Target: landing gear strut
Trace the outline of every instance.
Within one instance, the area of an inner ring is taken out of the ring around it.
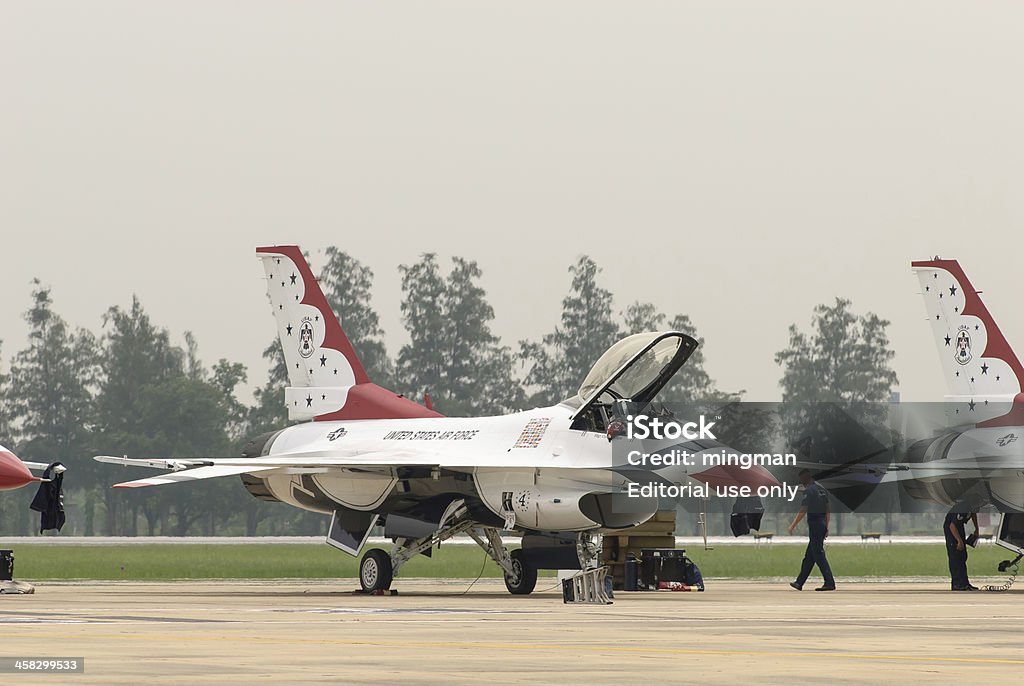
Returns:
[[[503,569],[506,586],[510,593],[518,595],[530,594],[535,588],[537,579],[537,568],[526,561],[521,550],[509,551],[502,541],[499,530],[493,527],[480,526],[465,517],[468,513],[462,501],[457,501],[449,507],[449,514],[441,520],[445,523],[433,534],[417,539],[399,539],[390,555],[378,550],[371,550],[364,556],[360,571],[361,580],[364,590],[370,590],[363,578],[363,568],[372,553],[379,564],[378,568],[387,571],[386,579],[388,584],[406,562],[423,552],[458,534],[466,533]],[[387,567],[381,558],[381,554],[387,556]],[[380,586],[381,591],[388,586]]]
[[[396,544],[390,553],[380,549],[370,549],[363,557],[360,564],[360,583],[363,590],[369,592],[387,590],[403,565],[421,553],[430,549],[455,535],[465,532],[473,526],[473,522],[465,519],[468,512],[463,500],[457,500],[450,504],[436,532],[418,539],[402,538],[396,539]]]
[[[499,530],[492,527],[474,527],[467,532],[504,571],[504,580],[506,587],[511,594],[518,595],[526,595],[532,593],[535,588],[537,580],[537,568],[526,561],[520,548],[509,552],[502,541]]]
[[[599,566],[603,539],[603,535],[582,532],[577,534],[577,554],[580,564],[580,570],[586,570],[595,569]]]

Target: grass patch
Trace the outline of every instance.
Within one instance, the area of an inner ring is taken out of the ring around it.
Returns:
[[[14,549],[16,578],[30,580],[88,579],[104,580],[237,579],[310,578],[355,578],[358,573],[358,560],[327,545],[300,544],[182,545],[169,544],[117,546],[45,546],[28,544]],[[500,577],[499,568],[477,546],[449,545],[433,551],[432,559],[420,556],[408,563],[401,571],[405,577],[475,578],[483,570],[483,577]]]
[[[358,560],[325,545],[285,544],[200,545],[60,546],[24,544],[15,548],[15,577],[26,580],[53,580],[72,579],[157,581],[175,579],[356,578]],[[948,572],[945,551],[941,544],[884,544],[879,547],[852,545],[830,545],[826,552],[837,577],[945,576]],[[690,553],[706,577],[732,577],[747,578],[796,576],[803,554],[803,546],[777,544],[758,548],[746,545],[722,546],[710,551],[691,548]],[[483,568],[483,577],[500,577],[500,569],[476,546],[449,545],[435,551],[431,559],[419,556],[401,570],[404,577],[475,578]],[[973,576],[998,576],[997,563],[1012,556],[1001,548],[985,545],[970,551],[969,567]]]

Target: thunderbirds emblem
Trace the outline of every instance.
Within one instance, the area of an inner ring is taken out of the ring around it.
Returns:
[[[959,364],[964,365],[968,364],[972,360],[971,345],[971,339],[970,334],[966,326],[961,326],[956,336],[954,354],[954,358]]]
[[[313,332],[312,319],[306,316],[302,321],[299,331],[299,353],[304,358],[308,358],[314,353]]]

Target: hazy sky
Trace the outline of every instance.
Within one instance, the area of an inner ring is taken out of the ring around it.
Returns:
[[[31,277],[52,285],[57,310],[74,324],[98,329],[103,311],[137,294],[154,319],[174,332],[195,331],[205,361],[226,357],[247,363],[256,382],[265,376],[260,352],[275,333],[253,247],[267,243],[298,243],[322,265],[324,246],[337,244],[377,272],[375,299],[393,354],[402,342],[397,266],[429,251],[478,259],[496,316],[494,329],[509,344],[554,328],[568,284],[567,266],[584,252],[598,260],[618,311],[637,298],[691,316],[706,341],[707,369],[724,389],[746,388],[752,400],[780,397],[774,353],[785,346],[790,322],[807,326],[813,305],[842,295],[888,319],[904,399],[939,399],[945,388],[909,261],[937,254],[960,259],[1011,342],[1024,354],[1020,269],[1024,243],[1024,41],[1024,5],[1006,2],[412,2],[2,2],[0,6],[0,229],[3,233],[0,321],[4,360],[23,345]]]

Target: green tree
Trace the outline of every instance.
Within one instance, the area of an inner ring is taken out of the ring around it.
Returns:
[[[696,328],[692,323],[688,315],[675,315],[670,324],[670,329],[689,334],[698,341],[698,347],[665,390],[666,399],[679,400],[684,399],[705,399],[721,401],[728,400],[733,401],[741,398],[745,391],[726,392],[719,389],[704,368],[705,360],[704,352],[705,338],[696,334]]]
[[[32,305],[24,317],[29,326],[29,345],[13,358],[10,375],[10,413],[20,429],[21,439],[19,448],[23,457],[41,461],[60,460],[71,463],[86,462],[92,423],[93,391],[98,379],[98,361],[95,337],[86,330],[70,331],[62,318],[53,311],[51,292],[36,279],[33,283]]]
[[[136,297],[128,310],[113,306],[104,317],[103,359],[104,379],[97,401],[99,431],[104,451],[141,457],[196,457],[229,455],[233,444],[230,432],[238,408],[233,399],[235,385],[244,377],[244,368],[224,363],[215,368],[212,382],[199,359],[195,340],[186,336],[187,351],[172,344],[168,331],[153,324]],[[108,533],[135,535],[141,514],[149,532],[184,534],[201,519],[213,523],[210,513],[227,500],[225,484],[191,484],[184,488],[160,489],[139,493],[106,492]]]
[[[662,330],[666,318],[665,314],[659,312],[654,304],[636,301],[630,304],[622,314],[623,322],[623,335],[630,335],[645,332]]]
[[[601,270],[593,260],[583,255],[569,269],[572,279],[570,293],[563,299],[560,325],[538,342],[521,341],[519,354],[527,364],[526,386],[534,391],[529,404],[545,405],[554,403],[574,394],[594,363],[622,335],[613,316],[613,300],[611,292],[598,285],[597,278]]]
[[[716,402],[739,399],[743,391],[728,393],[720,392],[704,368],[704,338],[698,334],[688,315],[678,314],[670,322],[667,329],[688,334],[698,341],[698,346],[672,380],[658,395],[658,402],[679,403],[707,400]],[[623,313],[624,335],[628,335],[651,331],[659,331],[663,329],[666,316],[658,311],[652,303],[642,303],[638,301],[630,305]]]
[[[0,499],[0,534],[11,535],[22,535],[29,531],[27,511],[28,501],[17,492],[5,494]],[[14,429],[11,418],[10,407],[11,400],[10,395],[9,377],[0,366],[0,445],[16,451]]]
[[[248,408],[237,398],[237,388],[239,384],[244,384],[247,379],[247,371],[245,365],[241,363],[234,363],[222,358],[211,368],[211,377],[209,383],[221,393],[221,412],[227,420],[225,428],[227,436],[232,443],[238,445],[246,439],[248,429],[247,422]]]
[[[378,314],[372,306],[373,271],[345,252],[331,246],[326,249],[327,262],[319,280],[326,296],[371,380],[384,387],[390,387],[394,380],[394,370],[384,342],[384,332],[380,324]]]
[[[0,445],[10,448],[14,446],[14,436],[11,413],[11,403],[9,377],[3,370],[2,366],[0,366]],[[0,350],[2,350],[2,341],[0,341]]]
[[[424,254],[420,261],[410,266],[401,265],[399,269],[402,279],[403,299],[401,305],[402,320],[411,341],[399,350],[396,367],[403,390],[416,400],[425,392],[429,392],[435,397],[439,397],[446,378],[447,353],[444,332],[448,324],[445,320],[444,309],[447,288],[434,254]]]
[[[476,262],[454,256],[452,269],[448,276],[444,302],[444,310],[447,321],[445,340],[447,351],[447,399],[455,413],[467,415],[498,414],[521,408],[525,400],[525,395],[515,373],[517,359],[509,347],[500,345],[500,339],[491,332],[490,325],[494,318],[494,311],[486,299],[486,293],[478,282],[482,274]]]
[[[791,325],[789,347],[776,354],[775,360],[782,368],[783,405],[780,411],[783,435],[789,447],[804,460],[833,465],[849,463],[861,459],[885,460],[880,452],[892,449],[899,441],[899,437],[888,429],[888,402],[898,379],[890,364],[894,354],[890,347],[886,330],[889,322],[872,313],[857,316],[853,311],[849,300],[837,298],[832,306],[824,304],[815,307],[810,335]],[[843,516],[838,516],[836,524],[837,534],[842,532]],[[833,495],[841,496],[840,490],[834,490]],[[887,529],[893,524],[888,518]]]
[[[275,338],[263,351],[263,357],[269,364],[267,381],[254,391],[254,404],[247,410],[246,435],[249,439],[265,432],[281,429],[289,425],[284,395],[288,380],[287,366],[279,338]]]
[[[242,444],[265,433],[278,430],[295,423],[288,419],[284,398],[285,387],[288,383],[288,372],[279,337],[275,337],[262,354],[269,365],[266,383],[254,390],[254,404],[247,409]],[[290,529],[288,524],[292,521],[294,509],[283,504],[262,502],[247,493],[244,503],[239,509],[244,521],[246,535],[252,536],[262,533],[277,532],[295,534],[310,531],[299,526]]]
[[[515,376],[516,357],[491,331],[490,326],[494,313],[479,282],[482,273],[476,262],[455,257],[448,277],[442,276],[435,254],[425,254],[419,262],[411,266],[401,266],[403,298],[401,309],[410,342],[401,348],[398,358],[398,374],[410,396],[418,398],[428,391],[438,410],[449,414],[472,415],[501,413],[522,407],[523,392]]]
[[[814,311],[811,334],[802,333],[794,324],[789,327],[789,347],[775,354],[775,361],[784,369],[781,381],[784,401],[868,403],[887,402],[899,379],[889,365],[895,354],[890,348],[887,333],[888,322],[871,313],[859,316],[852,312],[850,300],[836,298],[834,305],[818,305]]]
[[[24,316],[28,329],[28,346],[13,357],[5,403],[12,425],[18,427],[19,440],[18,453],[22,458],[41,462],[62,461],[72,470],[74,483],[79,494],[85,494],[84,509],[79,498],[65,498],[69,530],[90,533],[98,465],[92,461],[93,395],[98,379],[98,361],[95,337],[86,330],[72,331],[60,316],[54,312],[51,291],[37,279],[32,281],[31,306]],[[23,503],[13,517],[22,534],[30,521]],[[31,497],[27,491],[19,495],[19,499]]]
[[[169,457],[158,454],[140,412],[149,387],[183,375],[184,353],[170,344],[168,333],[155,327],[145,313],[137,297],[133,296],[131,308],[126,311],[117,306],[109,308],[102,321],[106,332],[102,340],[103,381],[96,403],[99,451],[103,453],[139,457]],[[167,502],[156,492],[146,495],[138,493],[124,493],[108,488],[103,491],[105,510],[105,530],[108,535],[135,534],[136,518],[140,510],[153,529],[160,520],[166,521]]]

